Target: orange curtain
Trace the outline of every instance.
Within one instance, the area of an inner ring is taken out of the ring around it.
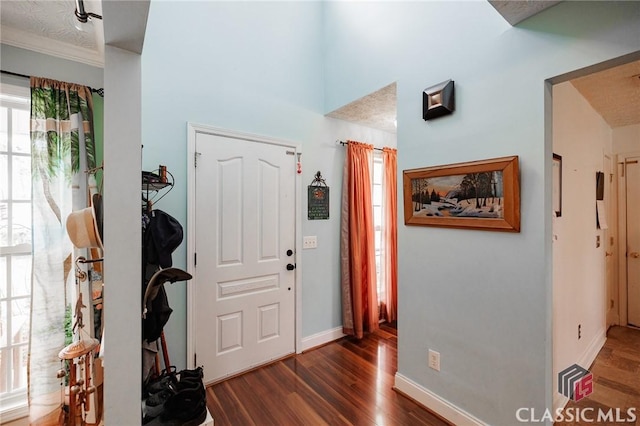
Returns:
[[[382,203],[383,213],[382,217],[383,223],[382,227],[381,280],[384,287],[385,300],[381,305],[381,317],[390,322],[397,320],[397,149],[383,148],[383,179],[382,183],[383,199]]]
[[[371,173],[370,168],[374,146],[349,140],[344,172],[341,229],[342,289],[343,301],[343,333],[362,338],[365,332],[371,332],[378,328],[378,305],[376,283],[375,246],[371,193]]]

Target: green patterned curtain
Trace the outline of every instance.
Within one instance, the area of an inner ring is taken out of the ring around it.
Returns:
[[[93,132],[93,109],[91,91],[88,87],[53,80],[31,77],[31,133],[32,155],[33,227],[33,266],[31,330],[28,368],[30,417],[32,423],[59,409],[62,403],[60,379],[56,377],[57,370],[64,368],[57,354],[71,341],[69,326],[65,327],[65,316],[75,302],[74,248],[65,231],[66,218],[73,211],[87,207],[86,175],[84,170],[95,168],[95,150]]]

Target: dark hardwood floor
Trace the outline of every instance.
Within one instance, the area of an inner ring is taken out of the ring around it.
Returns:
[[[595,425],[610,425],[615,424],[640,425],[640,330],[626,327],[616,326],[609,329],[606,342],[589,370],[593,375],[593,393],[577,402],[569,401],[565,409],[570,408],[574,410],[594,409],[587,412],[587,419],[594,418],[592,414],[600,409],[606,411],[620,409],[622,413],[620,420],[626,420],[631,419],[626,415],[628,408],[635,408],[636,422],[612,422],[608,421],[588,423]],[[556,422],[555,425],[568,426],[572,425],[585,424],[585,422],[571,421],[573,422]]]
[[[345,338],[302,354],[293,356],[258,369],[213,385],[207,388],[207,404],[216,426],[233,425],[416,425],[449,425],[416,403],[393,390],[394,376],[397,369],[397,334],[395,328],[384,325],[380,330],[359,341],[351,338]]]
[[[392,390],[397,361],[397,335],[395,329],[384,325],[381,330],[361,341],[345,338],[322,347],[286,359],[209,387],[207,391],[207,404],[216,426],[273,425],[285,426],[294,425],[448,425],[444,421],[410,400]],[[607,340],[590,369],[594,377],[594,392],[579,402],[570,402],[566,408],[622,409],[635,408],[637,421],[623,423],[599,422],[587,423],[592,425],[633,424],[640,425],[640,330],[623,327],[611,327]],[[12,426],[28,425],[28,418],[8,423]],[[556,426],[566,426],[584,424],[579,422],[556,422]],[[56,426],[58,413],[54,413],[49,424]]]

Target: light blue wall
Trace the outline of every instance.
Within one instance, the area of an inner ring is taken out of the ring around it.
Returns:
[[[302,160],[303,164],[303,181],[302,208],[303,212],[302,235],[318,236],[318,249],[302,250],[302,339],[342,326],[339,249],[341,194],[345,149],[342,145],[336,145],[336,141],[356,140],[366,142],[378,147],[396,147],[396,135],[335,119],[321,118],[321,126],[316,130],[311,129],[304,145]],[[311,183],[317,170],[321,172],[330,188],[330,220],[307,220],[307,185]]]
[[[521,233],[507,233],[406,226],[399,220],[399,373],[446,400],[489,424],[514,424],[517,407],[535,407],[538,412],[550,406],[555,383],[551,375],[551,273],[550,140],[545,140],[545,79],[640,49],[640,2],[564,2],[514,27],[509,26],[488,2],[327,2],[325,10],[326,110],[373,91],[387,81],[398,81],[398,170],[518,154],[521,168]],[[427,122],[421,120],[422,89],[450,78],[456,80],[456,110],[454,115]],[[441,372],[427,368],[428,348],[441,352]]]
[[[143,170],[156,169],[159,164],[166,165],[176,178],[175,188],[155,206],[171,214],[186,227],[187,182],[187,121],[238,131],[285,139],[301,145],[303,169],[301,180],[304,189],[319,170],[331,188],[330,220],[308,221],[303,207],[302,234],[318,236],[318,248],[302,252],[302,327],[303,338],[342,325],[339,282],[339,206],[344,148],[335,144],[336,139],[359,139],[379,146],[396,144],[394,135],[324,118],[324,89],[321,2],[167,2],[151,3],[142,61],[143,73]],[[177,284],[166,287],[173,313],[165,329],[172,363],[180,366],[186,363],[186,286]],[[186,240],[173,255],[174,266],[186,268]],[[302,205],[306,207],[306,189],[302,195]]]
[[[99,88],[103,87],[103,69],[77,62],[63,59],[40,53],[11,46],[10,45],[0,44],[0,54],[2,70],[31,76],[44,77],[72,83],[82,84],[94,88]],[[9,79],[15,78],[2,73],[2,81]],[[27,87],[29,85],[28,80],[25,79]]]
[[[321,15],[318,4],[227,2],[169,2],[151,3],[143,54],[143,169],[156,169],[159,164],[166,165],[177,181],[174,189],[155,206],[174,216],[186,228],[187,184],[187,122],[191,122],[286,139],[303,144],[310,130],[319,126],[319,113],[323,105],[320,31]],[[184,366],[186,359],[186,287],[178,285],[167,287],[169,302],[174,311],[165,329],[172,363]],[[173,254],[174,266],[186,268],[186,240]]]

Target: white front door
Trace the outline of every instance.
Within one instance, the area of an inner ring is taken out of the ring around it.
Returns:
[[[626,214],[627,222],[627,299],[628,324],[640,327],[640,218],[640,168],[639,157],[634,158],[630,158],[626,160],[626,190],[627,210]]]
[[[295,214],[295,181],[296,171],[295,148],[216,134],[197,133],[195,143],[197,162],[195,182],[195,251],[197,255],[195,289],[195,342],[196,364],[204,366],[205,382],[212,382],[293,353],[295,349]]]

